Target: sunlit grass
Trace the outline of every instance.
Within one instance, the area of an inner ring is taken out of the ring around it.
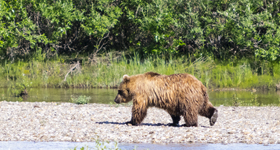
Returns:
[[[187,57],[182,56],[182,57],[174,59],[170,57],[167,62],[165,59],[157,57],[148,57],[142,61],[137,54],[132,59],[126,59],[126,57],[122,56],[115,59],[112,54],[100,57],[96,63],[92,64],[87,64],[81,65],[81,74],[74,69],[67,77],[65,82],[64,80],[65,76],[73,64],[62,63],[61,61],[50,61],[42,62],[34,60],[29,62],[4,63],[0,69],[0,79],[2,87],[8,87],[15,82],[18,82],[27,87],[80,87],[84,88],[95,87],[101,87],[105,88],[116,87],[122,79],[122,76],[126,74],[131,75],[139,74],[151,71],[167,75],[178,73],[188,73],[195,76],[209,88],[254,88],[266,86],[272,88],[280,81],[280,65],[275,63],[272,67],[264,63],[262,68],[273,68],[273,75],[269,73],[268,69],[263,69],[261,75],[251,68],[250,64],[246,61],[242,61],[234,65],[230,63],[225,64],[220,62],[218,63],[210,58],[200,58],[193,61],[188,60]]]

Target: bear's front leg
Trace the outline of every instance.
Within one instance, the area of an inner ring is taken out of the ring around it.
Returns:
[[[138,125],[143,121],[146,116],[147,112],[147,107],[143,106],[135,105],[134,103],[132,110],[132,116],[131,121],[125,123],[127,124]]]

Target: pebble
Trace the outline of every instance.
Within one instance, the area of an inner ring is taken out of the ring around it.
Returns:
[[[127,125],[124,123],[131,119],[131,106],[125,105],[92,104],[80,105],[69,103],[24,102],[12,102],[0,101],[0,141],[62,141],[85,142],[93,142],[97,140],[106,141],[115,141],[121,143],[159,143],[163,144],[176,143],[219,143],[227,145],[233,143],[261,144],[266,145],[280,143],[280,107],[269,106],[265,107],[229,107],[223,106],[217,107],[219,114],[218,120],[214,126],[210,126],[209,119],[199,116],[198,121],[198,127],[170,127],[166,125],[173,121],[166,111],[152,107],[148,109],[147,115],[142,124],[138,126]],[[184,124],[184,119],[181,117],[180,125]]]

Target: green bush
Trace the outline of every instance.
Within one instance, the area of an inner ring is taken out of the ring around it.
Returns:
[[[202,56],[211,56],[215,59],[222,60],[246,58],[250,60],[264,60],[275,63],[280,61],[280,1],[274,0],[223,0],[219,1],[199,0],[188,1],[182,0],[175,1],[171,0],[157,0],[153,1],[143,0],[123,0],[119,1],[107,0],[99,0],[95,1],[87,0],[61,0],[57,1],[45,0],[2,0],[0,3],[0,53],[2,59],[11,61],[20,60],[31,60],[33,59],[41,61],[47,59],[57,59],[57,56],[84,57],[91,62],[96,62],[96,57],[101,51],[106,52],[111,50],[137,52],[141,58],[152,55],[156,56],[168,56],[171,54],[175,56],[181,56],[181,54],[198,58]]]
[[[86,104],[90,102],[88,101],[92,98],[90,96],[88,97],[84,95],[82,95],[78,97],[71,96],[71,99],[72,103],[79,104]]]

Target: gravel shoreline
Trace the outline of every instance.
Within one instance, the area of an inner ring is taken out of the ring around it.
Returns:
[[[222,106],[216,107],[219,112],[218,120],[214,126],[210,126],[207,118],[199,116],[198,127],[170,127],[166,125],[172,121],[168,113],[161,109],[153,108],[148,108],[148,115],[140,126],[130,126],[123,123],[131,119],[131,106],[116,105],[96,104],[78,105],[70,103],[20,102],[12,102],[0,101],[0,141],[62,141],[85,142],[93,142],[97,140],[106,141],[116,141],[120,143],[159,143],[163,144],[178,143],[219,143],[226,144],[235,143],[262,144],[266,145],[271,144],[280,144],[280,107],[228,107]],[[185,124],[182,118],[179,124]]]

